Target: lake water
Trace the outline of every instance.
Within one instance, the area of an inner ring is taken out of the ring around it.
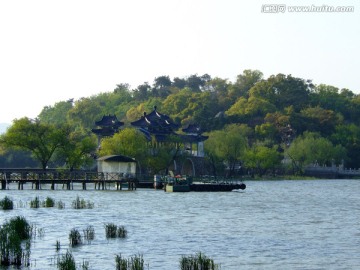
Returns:
[[[32,244],[30,269],[56,269],[56,241],[60,241],[61,245],[60,255],[70,249],[79,266],[84,260],[89,262],[90,269],[115,269],[115,257],[118,253],[127,258],[137,254],[142,254],[145,262],[152,269],[162,269],[166,270],[179,269],[179,261],[182,255],[193,255],[200,251],[221,265],[221,270],[256,269],[360,269],[360,180],[298,180],[296,181],[248,181],[246,190],[240,192],[172,193],[149,189],[138,189],[137,191],[93,190],[82,191],[80,187],[76,190],[36,190],[27,189],[18,191],[16,185],[10,186],[10,190],[0,190],[0,199],[9,196],[14,202],[15,209],[10,211],[0,211],[0,225],[13,216],[23,216],[40,231]],[[69,248],[69,234],[73,227],[81,231],[91,224],[95,230],[95,240],[75,248]],[[48,196],[55,200],[65,202],[65,209],[45,208],[31,209],[28,204],[38,195],[42,201]],[[107,222],[125,226],[128,232],[127,238],[106,240],[104,227]],[[78,197],[94,203],[94,209],[72,209],[71,203]]]

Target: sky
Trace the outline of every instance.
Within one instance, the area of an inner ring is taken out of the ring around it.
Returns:
[[[234,82],[244,69],[256,69],[262,71],[265,78],[278,73],[289,74],[295,77],[313,80],[314,84],[326,84],[348,89],[360,95],[360,1],[356,0],[305,0],[301,1],[283,0],[254,0],[250,1],[230,0],[51,0],[0,0],[0,123],[8,123],[23,117],[36,118],[44,106],[53,106],[56,102],[85,97],[115,90],[116,84],[129,83],[133,89],[145,82],[153,83],[155,77],[167,75],[171,78],[207,74]],[[353,8],[353,12],[289,12],[296,2],[296,6],[319,7],[324,6],[329,7],[348,6]]]

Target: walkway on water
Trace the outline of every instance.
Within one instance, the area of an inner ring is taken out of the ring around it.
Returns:
[[[86,190],[89,184],[93,184],[95,189],[104,190],[112,184],[117,190],[121,190],[125,188],[128,190],[136,190],[139,183],[136,178],[128,177],[125,176],[121,173],[103,173],[91,171],[72,171],[66,170],[48,169],[45,171],[41,169],[0,169],[0,173],[1,189],[3,190],[8,189],[10,183],[17,183],[19,191],[20,190],[24,189],[24,185],[28,183],[32,183],[32,189],[41,190],[43,185],[50,185],[50,190],[55,190],[55,185],[62,185],[62,188],[70,190],[74,188],[75,183],[81,184],[82,189]]]

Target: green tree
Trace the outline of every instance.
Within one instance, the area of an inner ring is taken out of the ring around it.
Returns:
[[[211,78],[208,74],[205,74],[201,76],[196,75],[198,74],[193,74],[188,77],[186,81],[186,86],[190,88],[193,92],[200,92],[201,90],[205,85]]]
[[[348,168],[360,168],[360,128],[358,125],[351,123],[353,124],[342,124],[337,126],[334,133],[331,135],[331,139],[334,144],[340,144],[346,148],[348,155],[348,159],[344,160],[346,162],[345,165]]]
[[[331,110],[327,110],[318,106],[316,107],[309,107],[305,109],[301,110],[300,114],[303,116],[306,123],[307,130],[314,132],[319,132],[324,135],[330,135],[334,130],[336,126],[342,122],[343,118],[338,114]]]
[[[261,81],[254,85],[249,91],[249,97],[260,98],[265,100],[276,106],[277,110],[283,110],[284,108],[293,105],[296,112],[305,107],[309,104],[309,93],[313,86],[310,81],[306,81],[302,79],[293,77],[290,75],[279,74],[275,76],[273,75],[266,80]]]
[[[42,110],[38,117],[40,121],[47,124],[62,125],[67,123],[67,115],[69,111],[73,108],[73,99],[68,99],[70,100],[64,101],[56,102],[54,106],[45,106]]]
[[[104,138],[101,142],[99,153],[100,156],[111,155],[122,155],[134,158],[139,162],[144,162],[148,154],[147,151],[147,142],[145,136],[141,132],[136,129],[132,128],[125,128],[117,133],[112,137]]]
[[[205,141],[205,151],[218,160],[224,161],[227,166],[229,170],[229,176],[232,176],[235,172],[235,166],[240,162],[245,150],[248,146],[247,138],[251,130],[245,125],[228,125],[224,130],[220,130],[214,131],[209,133],[209,139]]]
[[[163,97],[163,98],[167,97],[170,93],[170,87],[172,83],[170,78],[168,77],[170,76],[160,76],[155,78],[152,90],[152,95],[158,97]]]
[[[72,171],[72,170],[81,168],[81,166],[91,165],[94,159],[95,158],[91,155],[95,153],[97,145],[97,140],[94,134],[89,135],[84,132],[78,130],[70,133],[65,143],[59,149],[56,154],[57,158],[65,161],[67,167]]]
[[[237,102],[232,105],[225,113],[229,116],[237,117],[245,115],[248,116],[252,116],[265,117],[266,113],[271,113],[276,111],[276,107],[272,103],[265,99],[261,98],[249,97],[251,98],[247,99],[242,97],[237,100]]]
[[[133,96],[135,100],[139,101],[143,101],[145,100],[150,96],[151,92],[151,86],[147,83],[149,82],[144,82],[143,84],[138,86],[133,92]]]
[[[227,79],[222,79],[218,77],[215,77],[206,83],[206,87],[208,91],[212,93],[213,97],[217,100],[218,106],[217,106],[219,111],[224,111],[228,109],[231,105],[232,101],[229,96],[229,91],[231,84],[232,83],[229,83]]]
[[[163,171],[167,174],[170,166],[178,156],[180,153],[179,148],[177,148],[174,144],[166,143],[162,143],[160,144],[155,144],[149,145],[149,150],[148,148],[149,154],[146,163],[148,169],[151,174],[157,174]]]
[[[230,91],[230,95],[234,101],[240,97],[248,98],[248,94],[250,89],[257,83],[263,79],[263,74],[261,71],[257,70],[252,70],[248,69],[243,71],[243,73],[238,75],[236,81],[233,86],[232,86]]]
[[[274,171],[276,167],[280,166],[282,158],[281,154],[278,152],[278,148],[276,145],[272,147],[268,147],[264,145],[255,144],[250,148],[246,149],[243,159],[245,167],[253,170],[253,171],[261,176],[271,169]]]
[[[176,76],[173,80],[172,86],[177,88],[179,89],[181,89],[185,88],[186,84],[186,79],[181,78],[177,77]]]
[[[69,131],[67,127],[57,127],[53,125],[41,123],[38,119],[32,120],[26,117],[14,121],[12,126],[8,128],[7,132],[1,136],[0,143],[6,147],[25,150],[29,150],[36,160],[40,162],[43,169],[45,170],[49,161],[56,150],[65,144]]]
[[[340,164],[343,159],[346,159],[346,149],[340,145],[333,145],[331,141],[321,136],[318,133],[306,132],[304,134],[298,137],[291,143],[290,147],[286,150],[286,155],[291,162],[294,171],[302,173],[305,166],[312,164],[316,165],[325,166],[329,166],[334,162]]]
[[[89,98],[82,98],[76,101],[74,106],[68,113],[69,120],[68,123],[72,126],[77,126],[85,129],[89,129],[93,126],[95,122],[103,116],[103,112],[104,108],[103,107],[105,101],[101,102],[100,97],[96,96],[93,96]]]

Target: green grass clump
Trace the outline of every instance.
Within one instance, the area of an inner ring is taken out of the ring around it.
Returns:
[[[95,232],[93,226],[89,225],[91,226],[88,226],[84,231],[83,229],[84,238],[85,240],[90,241],[94,240],[95,236]]]
[[[12,210],[13,208],[13,202],[9,197],[5,196],[4,199],[0,200],[0,209],[5,210]]]
[[[107,223],[109,224],[105,224],[105,228],[106,238],[116,238],[117,227],[118,226],[112,223]]]
[[[2,226],[0,228],[0,266],[8,266],[12,265],[17,266],[30,266],[30,253],[32,232],[32,228],[29,224],[24,217],[17,216],[11,219]],[[25,240],[25,245],[22,244]]]
[[[127,235],[127,231],[124,226],[118,226],[112,223],[107,223],[109,224],[105,224],[106,239],[107,238],[125,238]]]
[[[76,270],[76,265],[75,260],[71,252],[69,251],[67,251],[65,255],[64,253],[61,257],[58,258],[57,264],[57,268],[60,270]]]
[[[195,255],[186,256],[182,256],[180,260],[180,269],[183,270],[216,270],[220,269],[220,266],[214,263],[213,259],[209,258],[205,255],[200,252]]]
[[[84,199],[80,199],[78,195],[77,197],[72,203],[72,207],[75,209],[92,209],[94,207],[94,203],[93,203],[89,201],[85,201]]]
[[[60,201],[57,202],[56,205],[58,209],[64,209],[65,207],[65,203],[60,200]]]
[[[127,231],[124,226],[120,226],[117,228],[117,232],[116,234],[118,238],[126,238],[127,234]]]
[[[80,233],[77,229],[73,229],[70,231],[69,238],[70,246],[73,247],[75,247],[82,244],[82,238]]]
[[[39,197],[35,197],[35,199],[31,200],[30,203],[30,208],[39,208],[41,204],[40,199],[39,201]]]
[[[53,207],[55,206],[55,202],[54,199],[53,199],[49,197],[48,196],[42,204],[43,207]]]
[[[144,270],[144,263],[143,256],[141,255],[135,255],[127,259],[122,257],[121,254],[120,255],[116,255],[115,260],[116,266],[116,270]]]

